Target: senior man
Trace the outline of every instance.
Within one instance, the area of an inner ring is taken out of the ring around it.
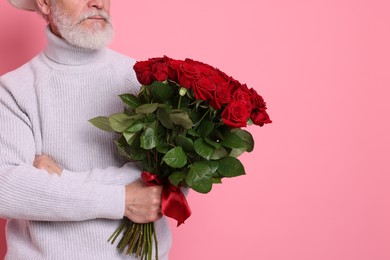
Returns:
[[[113,141],[113,134],[102,132],[88,123],[89,119],[101,115],[122,112],[122,105],[117,95],[127,92],[137,93],[139,86],[132,68],[135,61],[105,47],[114,35],[110,20],[110,0],[7,0],[15,7],[40,13],[49,24],[46,28],[47,46],[43,51],[25,65],[0,77],[0,217],[7,219],[6,238],[8,246],[6,260],[29,259],[68,259],[133,259],[118,252],[107,240],[124,216],[138,223],[155,221],[159,244],[159,259],[168,259],[171,242],[171,234],[166,220],[161,214],[161,187],[148,187],[139,180],[140,170],[130,163],[126,164],[117,153]]]

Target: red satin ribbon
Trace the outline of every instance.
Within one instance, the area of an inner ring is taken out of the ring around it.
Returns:
[[[166,216],[170,217],[178,221],[177,226],[181,225],[191,214],[191,210],[185,197],[180,188],[173,185],[171,183],[165,184],[159,179],[157,175],[144,171],[143,171],[141,175],[142,178],[145,183],[150,186],[157,185],[163,185],[162,196],[162,213]]]

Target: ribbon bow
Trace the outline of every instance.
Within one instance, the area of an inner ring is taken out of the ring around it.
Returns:
[[[144,171],[143,170],[141,177],[145,183],[149,186],[159,185],[163,185],[162,196],[162,213],[166,216],[170,217],[177,220],[177,226],[183,224],[186,219],[191,215],[191,210],[185,197],[180,188],[173,185],[171,183],[165,184],[159,179],[157,175]]]

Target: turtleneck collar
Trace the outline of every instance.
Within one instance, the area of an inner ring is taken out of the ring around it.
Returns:
[[[102,59],[105,55],[107,49],[103,48],[98,50],[92,50],[74,46],[70,44],[61,38],[53,34],[48,25],[46,28],[47,45],[44,52],[49,59],[57,63],[65,65],[81,65],[90,64],[98,61]]]

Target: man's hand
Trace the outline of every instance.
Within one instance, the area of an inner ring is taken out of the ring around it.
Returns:
[[[45,170],[50,174],[56,174],[60,176],[63,170],[53,159],[46,155],[37,155],[33,163],[33,166],[39,169],[41,169]]]
[[[147,186],[143,181],[139,180],[132,183],[126,186],[126,195],[125,216],[131,220],[136,223],[147,223],[156,221],[162,217],[161,210],[161,200],[162,186]]]
[[[162,186],[147,186],[143,181],[139,180],[126,185],[125,212],[125,216],[131,220],[136,223],[147,223],[156,221],[162,217],[161,210],[161,200]],[[50,174],[56,174],[61,175],[63,169],[50,157],[47,155],[36,155],[33,165],[35,168],[46,170]]]

